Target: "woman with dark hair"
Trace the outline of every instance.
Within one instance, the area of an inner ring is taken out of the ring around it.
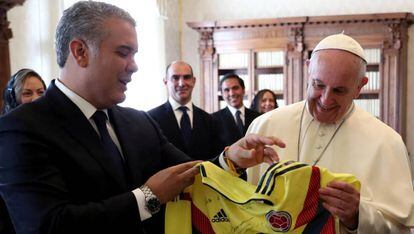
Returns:
[[[255,96],[250,107],[251,109],[255,110],[261,114],[272,110],[278,108],[278,105],[276,101],[276,97],[275,93],[268,89],[261,89]]]
[[[21,69],[11,77],[7,84],[7,85],[3,92],[3,105],[2,114],[6,114],[21,104],[28,103],[33,101],[39,97],[45,92],[46,86],[40,75],[34,71],[30,69]],[[12,224],[5,204],[3,200],[0,195],[0,234],[6,233],[11,234],[15,233],[15,231]]]
[[[45,92],[46,86],[44,82],[39,74],[33,70],[29,69],[21,69],[12,76],[8,82],[6,87],[3,93],[3,105],[2,114],[6,114],[21,104],[28,103],[33,101],[39,97]]]

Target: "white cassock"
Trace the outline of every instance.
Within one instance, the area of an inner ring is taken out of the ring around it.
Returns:
[[[285,107],[278,108],[259,117],[250,125],[247,133],[254,133],[265,136],[277,136],[287,144],[285,149],[274,147],[281,159],[294,160],[312,164],[316,161],[318,166],[324,167],[335,173],[348,173],[352,174],[361,181],[361,197],[359,211],[359,220],[358,233],[410,233],[407,227],[414,227],[414,192],[407,150],[399,134],[391,128],[367,112],[356,106],[348,112],[343,119],[334,124],[322,124],[313,119],[305,105],[305,100]],[[262,173],[267,167],[267,163],[248,169],[248,181],[256,185]],[[346,231],[342,226],[341,233]]]

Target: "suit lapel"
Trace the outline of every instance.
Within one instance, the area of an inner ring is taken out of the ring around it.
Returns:
[[[171,104],[167,101],[163,106],[165,113],[164,113],[167,117],[167,125],[170,126],[171,130],[172,128],[175,134],[173,135],[177,135],[181,136],[181,132],[179,127],[178,122],[175,116],[174,111],[171,106]]]
[[[229,124],[228,126],[229,130],[235,138],[241,138],[242,136],[240,134],[236,124],[233,116],[231,112],[227,106],[223,111],[223,114],[225,122]]]
[[[200,127],[203,126],[203,121],[202,117],[201,110],[193,104],[193,122],[192,137],[190,147],[191,145],[191,150],[195,150],[196,151],[198,149],[193,149],[195,144],[196,138],[199,139],[204,135],[204,134],[205,133],[200,131],[212,130],[210,129],[204,129]]]
[[[182,138],[181,130],[171,105],[168,101],[164,104],[165,112],[165,113],[167,117],[167,124],[168,128],[172,131],[172,135],[170,136],[174,139],[170,139],[171,142],[179,148],[182,149],[186,149],[186,148],[183,137]],[[184,151],[188,152],[189,149],[185,150]]]
[[[248,127],[249,127],[250,123],[252,122],[254,118],[252,114],[254,114],[247,108],[245,108],[245,117],[244,132],[246,132]]]
[[[114,179],[114,180],[124,191],[126,188],[126,184],[117,174],[113,164],[101,155],[105,154],[101,145],[98,135],[88,120],[77,106],[58,89],[53,82],[52,82],[48,89],[46,96],[53,102],[52,107],[60,120],[61,119],[62,126],[72,138],[85,148],[91,157],[93,157],[110,176],[109,177]]]
[[[142,174],[140,174],[141,170],[142,163],[139,157],[141,155],[146,155],[141,151],[142,147],[137,146],[141,139],[145,139],[146,135],[145,133],[139,130],[139,126],[137,126],[137,123],[132,122],[120,111],[119,107],[115,107],[108,110],[109,116],[110,119],[120,143],[123,155],[126,162],[128,173],[131,177],[132,186],[136,187],[141,185],[142,181]],[[132,135],[132,131],[133,133],[133,138]]]
[[[245,119],[244,132],[246,133],[249,126],[253,121],[255,118],[259,116],[260,115],[256,112],[250,109],[246,108],[245,109]]]
[[[202,122],[201,115],[199,109],[195,106],[193,104],[193,129],[192,133],[197,136],[197,134],[200,129],[197,127],[201,126]]]

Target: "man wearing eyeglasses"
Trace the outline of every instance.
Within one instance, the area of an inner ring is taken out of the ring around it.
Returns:
[[[175,61],[167,66],[166,75],[163,81],[167,88],[169,93],[169,97],[167,102],[149,111],[150,116],[157,121],[164,134],[171,143],[194,159],[206,160],[215,156],[220,150],[216,141],[217,139],[211,116],[206,112],[196,106],[192,103],[192,92],[196,82],[196,78],[193,75],[192,67],[189,64],[182,61]]]

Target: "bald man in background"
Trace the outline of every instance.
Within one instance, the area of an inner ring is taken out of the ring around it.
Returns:
[[[196,78],[194,77],[192,67],[187,63],[183,61],[175,61],[167,66],[165,78],[162,80],[168,89],[169,97],[167,102],[149,111],[150,116],[158,123],[164,134],[171,143],[179,149],[194,159],[206,160],[216,156],[224,148],[219,148],[217,141],[216,128],[214,127],[212,117],[208,113],[194,105],[192,101],[192,92],[196,82]],[[186,124],[190,124],[187,134],[184,129]],[[189,120],[189,123],[184,122]]]

